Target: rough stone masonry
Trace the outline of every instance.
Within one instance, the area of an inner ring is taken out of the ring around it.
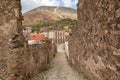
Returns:
[[[73,34],[71,35],[70,46],[70,60],[71,62],[77,70],[84,74],[88,79],[89,80],[120,80],[120,0],[79,0],[78,7],[78,15],[77,28],[76,26],[73,30]]]
[[[48,66],[47,65],[53,56],[54,55],[54,51],[56,51],[56,47],[49,42],[50,43],[46,43],[43,47],[40,47],[40,45],[35,45],[31,46],[27,45],[27,44],[23,36],[22,27],[22,20],[23,18],[21,12],[21,6],[20,1],[22,0],[0,0],[0,80],[29,80],[37,74],[38,74],[44,69]]]
[[[24,38],[22,34],[22,18],[21,13],[20,0],[0,0],[0,67],[1,69],[0,78],[3,78],[3,75],[6,80],[8,79],[9,80],[15,80],[13,79],[18,76],[24,77],[20,74],[24,74],[23,73],[21,70],[18,74],[18,70],[24,67],[20,67],[23,66],[21,63],[22,60],[20,60],[22,56],[20,56],[24,54]],[[18,78],[15,79],[18,80]],[[9,79],[7,78],[9,77]],[[14,75],[14,78],[13,77]]]

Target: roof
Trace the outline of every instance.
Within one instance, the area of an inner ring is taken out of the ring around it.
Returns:
[[[31,40],[37,40],[37,41],[45,39],[45,35],[43,34],[31,34],[29,38]]]

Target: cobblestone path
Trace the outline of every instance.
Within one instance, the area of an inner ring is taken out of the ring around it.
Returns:
[[[84,80],[86,79],[82,79],[84,78],[78,74],[76,70],[75,70],[68,64],[65,53],[61,52],[63,53],[57,53],[56,56],[52,61],[49,69],[40,74],[39,79],[40,80]]]

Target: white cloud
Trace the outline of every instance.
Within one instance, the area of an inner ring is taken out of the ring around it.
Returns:
[[[70,0],[62,0],[62,1],[64,4],[64,6],[68,7],[72,6],[72,1]]]
[[[21,0],[22,6],[22,12],[24,13],[30,10],[40,6],[60,6],[71,7],[77,4],[78,0]]]
[[[47,6],[59,6],[59,4],[57,0],[32,0],[37,3],[35,4],[38,4],[42,6],[42,5]]]
[[[78,0],[62,0],[63,3],[65,7],[71,7],[77,4]]]

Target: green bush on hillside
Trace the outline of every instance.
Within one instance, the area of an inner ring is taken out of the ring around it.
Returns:
[[[41,22],[37,24],[33,25],[31,25],[32,29],[32,32],[37,31],[35,32],[39,32],[40,27],[45,27],[50,26],[54,25],[52,26],[56,25],[61,27],[68,26],[70,28],[72,28],[75,24],[76,26],[76,20],[68,19],[60,19],[62,20],[48,22]]]

